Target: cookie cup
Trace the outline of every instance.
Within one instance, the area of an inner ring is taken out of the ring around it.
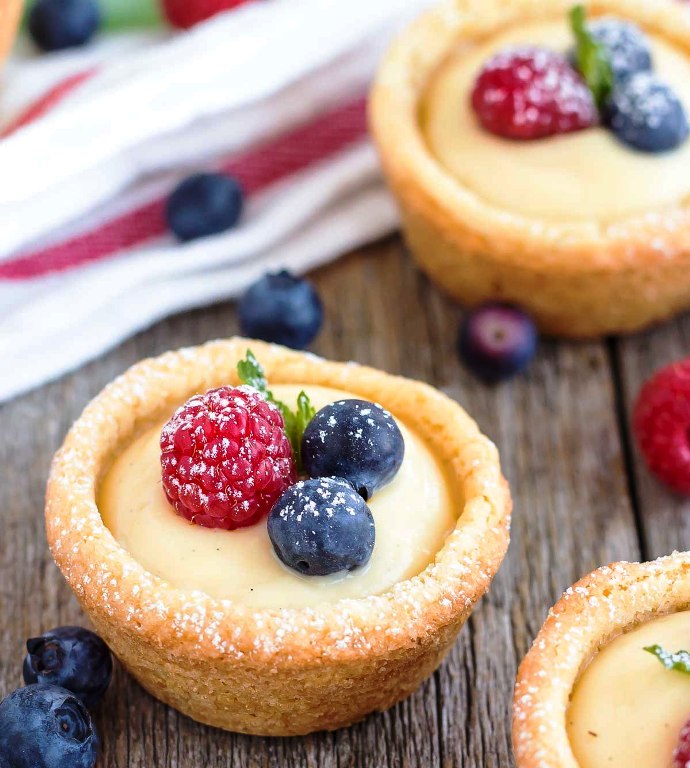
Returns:
[[[580,768],[570,744],[566,726],[566,718],[571,694],[581,673],[597,652],[618,636],[662,615],[690,609],[690,554],[676,553],[649,563],[618,563],[598,569],[568,589],[549,614],[531,649],[520,666],[514,697],[513,744],[518,768]]]
[[[511,501],[495,447],[457,404],[429,386],[352,364],[341,364],[253,341],[234,339],[171,353],[138,364],[106,388],[84,411],[55,457],[47,489],[46,524],[52,556],[94,625],[129,672],[153,695],[200,722],[239,732],[264,735],[294,735],[346,726],[377,710],[383,710],[409,695],[439,665],[474,606],[489,586],[507,550]],[[194,393],[237,381],[234,367],[250,345],[273,383],[317,384],[349,391],[355,396],[380,402],[424,439],[443,464],[458,511],[458,523],[431,564],[422,573],[378,595],[300,609],[255,609],[230,600],[216,600],[204,593],[181,590],[144,569],[115,540],[103,523],[96,502],[98,482],[114,457],[141,429],[166,415]]]
[[[589,337],[636,330],[670,316],[690,306],[690,200],[646,213],[612,221],[559,222],[539,219],[501,209],[480,197],[451,174],[430,152],[420,125],[420,102],[436,69],[457,46],[479,42],[510,26],[551,17],[565,19],[574,0],[550,0],[545,10],[544,0],[447,0],[411,25],[394,44],[382,64],[370,98],[370,123],[390,187],[400,207],[405,237],[418,263],[440,287],[460,302],[471,306],[490,299],[516,303],[532,313],[543,332],[566,337]],[[690,13],[677,0],[583,0],[589,15],[611,14],[626,18],[670,41],[690,56]]]
[[[23,2],[22,0],[3,0],[0,3],[0,65],[4,61],[8,54],[14,41],[21,17]]]

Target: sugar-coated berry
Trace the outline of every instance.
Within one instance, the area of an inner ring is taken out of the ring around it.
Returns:
[[[683,727],[679,735],[678,743],[674,751],[672,768],[688,768],[690,765],[690,721],[687,721]]]
[[[490,303],[468,313],[461,324],[458,340],[458,352],[461,360],[476,376],[489,383],[495,383],[510,378],[524,370],[529,364],[536,353],[538,334],[532,319],[520,309],[509,305]]]
[[[248,2],[250,0],[162,0],[163,10],[169,22],[178,28],[189,28],[221,12],[233,9]]]
[[[5,768],[93,768],[96,762],[99,745],[99,738],[88,711],[82,702],[65,689],[56,686],[42,685],[31,685],[13,692],[0,703],[0,767]]]
[[[680,100],[671,87],[651,73],[640,73],[624,80],[615,86],[607,108],[607,119],[614,134],[625,144],[640,151],[652,153],[660,153],[675,149],[686,141],[689,130],[686,112]]]
[[[345,479],[367,500],[379,489],[391,481],[399,470],[404,458],[405,445],[403,436],[393,416],[380,405],[366,400],[348,399],[335,402],[318,411],[307,427],[302,438],[301,450],[304,469],[311,478],[333,476]]]
[[[250,286],[239,301],[238,312],[241,331],[244,336],[279,344],[296,349],[303,349],[315,338],[323,325],[324,311],[322,302],[314,286],[307,280],[295,276],[284,270],[275,274],[267,274]]]
[[[639,72],[651,71],[652,67],[652,59],[650,47],[647,37],[637,26],[629,22],[612,18],[604,18],[587,23],[587,28],[593,38],[605,47],[616,80],[621,80]]]
[[[37,0],[30,10],[28,20],[28,30],[36,45],[44,51],[55,51],[84,45],[91,39],[99,28],[101,23],[101,16],[98,4],[93,0]]]
[[[521,140],[533,140],[588,128],[598,123],[598,112],[591,92],[579,74],[563,56],[547,49],[528,47],[506,49],[490,59],[481,70],[472,93],[472,106],[483,127],[488,131],[505,138]]]
[[[690,357],[659,370],[643,387],[638,397],[633,414],[633,430],[641,453],[650,469],[660,480],[679,493],[690,495]]]
[[[23,667],[23,676],[26,684],[45,684],[56,685],[68,690],[76,696],[89,708],[94,706],[99,702],[109,685],[112,675],[112,659],[109,649],[100,637],[83,627],[66,626],[50,630],[39,637],[31,638],[26,642],[27,652]]]
[[[317,478],[299,482],[286,490],[271,510],[268,520],[268,534],[278,558],[287,566],[305,575],[320,576],[352,570],[367,563],[371,556],[375,541],[375,526],[372,514],[367,504],[348,482],[339,478]]]
[[[255,389],[247,386],[235,387],[224,386],[193,397],[180,407],[163,429],[160,441],[163,490],[177,513],[198,525],[229,530],[251,525],[266,515],[285,488],[295,480],[295,468],[291,447],[280,411]]]
[[[232,177],[218,173],[204,173],[191,176],[180,183],[167,200],[166,213],[168,226],[180,241],[189,241],[225,232],[235,226],[239,220],[244,206],[244,195],[239,183]]]

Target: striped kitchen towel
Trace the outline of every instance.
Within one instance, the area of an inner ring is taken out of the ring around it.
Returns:
[[[80,366],[139,330],[172,313],[235,296],[264,272],[285,267],[299,274],[396,228],[396,212],[383,186],[376,158],[366,133],[365,96],[377,62],[394,31],[426,5],[426,0],[270,0],[219,16],[185,33],[158,32],[121,34],[75,52],[39,57],[23,53],[22,42],[6,69],[0,109],[0,397],[3,401]],[[200,169],[218,169],[236,176],[249,197],[241,225],[227,234],[178,245],[167,232],[163,214],[165,197],[180,179]]]

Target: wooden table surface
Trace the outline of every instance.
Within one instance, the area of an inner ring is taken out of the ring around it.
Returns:
[[[229,734],[197,725],[149,697],[120,668],[96,718],[103,738],[102,768],[245,768],[263,766],[330,768],[451,766],[486,768],[511,766],[510,702],[517,666],[553,602],[568,585],[596,566],[618,559],[648,559],[690,546],[690,508],[651,480],[630,442],[630,406],[642,382],[659,366],[689,353],[690,317],[634,338],[582,344],[545,342],[526,376],[492,389],[474,380],[457,362],[454,345],[460,311],[416,270],[398,239],[393,238],[347,257],[313,275],[327,306],[327,325],[312,349],[327,358],[357,361],[429,382],[459,401],[498,445],[516,504],[510,552],[488,596],[480,604],[442,668],[409,700],[348,730],[293,739],[262,739]],[[24,638],[56,625],[83,622],[79,609],[48,554],[43,527],[43,495],[50,459],[73,420],[104,384],[140,358],[238,332],[233,305],[227,304],[164,321],[74,374],[0,407],[0,482],[3,526],[0,538],[0,695],[18,687]]]

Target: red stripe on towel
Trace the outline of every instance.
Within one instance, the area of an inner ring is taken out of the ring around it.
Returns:
[[[337,154],[364,137],[366,133],[366,102],[363,97],[352,102],[320,115],[308,123],[241,153],[230,157],[220,163],[219,170],[236,177],[248,195],[261,191]],[[164,235],[167,231],[164,215],[165,199],[158,199],[69,239],[19,256],[0,264],[0,279],[9,280],[30,279],[96,262],[151,239]]]
[[[97,70],[94,68],[77,73],[66,78],[50,89],[42,96],[33,102],[0,131],[0,139],[6,138],[27,125],[39,119],[58,105],[79,86],[91,78]]]

